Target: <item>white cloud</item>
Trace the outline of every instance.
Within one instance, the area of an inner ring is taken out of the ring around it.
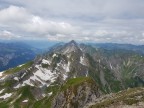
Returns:
[[[3,30],[5,31],[0,31],[0,39],[7,39],[5,40],[9,39],[8,40],[15,38],[20,38],[22,36],[17,36],[10,32],[11,31]]]
[[[118,18],[119,17],[123,18],[134,17],[144,17],[144,11],[142,11],[144,8],[143,3],[144,5],[144,1],[142,0],[81,0],[63,0],[59,1],[55,0],[11,0],[3,0],[6,2],[11,4],[15,4],[24,6],[30,10],[31,12],[36,13],[40,15],[47,16],[52,15],[61,16],[65,16],[76,17],[81,16],[90,17],[92,16],[96,18],[97,17],[114,17]]]
[[[25,24],[23,24],[22,28],[28,32],[31,32],[41,34],[49,34],[53,35],[60,34],[65,34],[70,35],[68,34],[76,33],[78,28],[71,25],[71,24],[63,22],[56,22],[43,19],[37,16],[32,16],[34,17],[30,20],[32,21]]]
[[[15,6],[11,6],[5,9],[0,10],[0,16],[3,16],[0,18],[0,22],[4,27],[6,26],[12,29],[14,29],[14,31],[20,31],[29,34],[29,33],[35,35],[32,37],[37,37],[41,36],[41,38],[47,37],[45,36],[48,35],[56,36],[58,34],[71,35],[69,34],[77,33],[79,29],[79,28],[70,24],[66,22],[59,22],[53,21],[46,19],[43,18],[39,16],[34,15],[28,12],[25,8]]]
[[[7,7],[9,8],[2,9],[0,10],[0,14],[1,18],[0,16],[0,22],[5,24],[18,23],[22,23],[26,21],[30,18],[32,17],[26,10],[26,9],[22,7],[12,6]]]
[[[144,8],[143,3],[144,5],[144,0],[81,0],[83,1],[77,0],[60,0],[62,1],[53,0],[2,0],[0,8],[0,27],[1,31],[5,30],[10,31],[14,34],[13,35],[20,36],[31,39],[34,38],[40,38],[57,41],[67,41],[72,39],[82,41],[109,42],[129,43],[140,44],[144,44],[144,41],[142,41],[144,37],[143,32],[144,34],[144,12]],[[17,38],[12,36],[11,38]],[[0,39],[1,37],[5,35],[1,35]]]

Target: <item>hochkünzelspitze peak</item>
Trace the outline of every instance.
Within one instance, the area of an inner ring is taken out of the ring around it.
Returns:
[[[70,42],[63,44],[60,45],[55,47],[51,48],[51,52],[55,53],[68,54],[72,52],[77,52],[75,53],[79,52],[77,53],[81,52],[81,50],[79,44],[77,43],[73,40],[70,41]]]
[[[74,44],[77,45],[76,41],[72,40],[68,43],[70,44]]]
[[[78,47],[78,44],[73,40],[72,40],[64,45],[69,46],[74,46]]]
[[[79,45],[73,40],[68,43],[66,43],[62,49],[62,51],[65,55],[67,53],[80,51]]]

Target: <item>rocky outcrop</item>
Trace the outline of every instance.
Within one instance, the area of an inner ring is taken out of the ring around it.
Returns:
[[[99,87],[92,82],[88,82],[86,81],[78,85],[71,86],[65,90],[60,92],[55,98],[53,102],[53,104],[52,108],[82,108],[88,103],[93,101],[100,96],[100,93],[98,89],[98,88]]]
[[[143,102],[144,96],[144,89],[143,87],[139,87],[137,88],[130,88],[126,90],[121,91],[117,93],[113,93],[102,96],[99,98],[94,101],[96,102],[94,102],[88,103],[90,104],[83,108],[144,108],[144,100]]]

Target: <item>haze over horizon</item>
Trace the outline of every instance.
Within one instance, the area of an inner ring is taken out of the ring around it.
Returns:
[[[59,1],[53,0],[26,0],[22,1],[18,0],[1,0],[0,3],[0,40],[35,40],[39,41],[43,40],[52,41],[65,41],[75,40],[81,42],[114,43],[121,43],[140,44],[144,44],[144,4],[144,0],[85,0],[72,0],[74,1],[68,0],[63,0]]]

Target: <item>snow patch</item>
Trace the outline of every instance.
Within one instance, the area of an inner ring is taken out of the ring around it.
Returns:
[[[79,47],[82,52],[84,50],[80,47]]]
[[[87,69],[86,77],[88,77],[88,71]]]
[[[21,102],[28,102],[28,100],[24,100]]]
[[[80,63],[83,65],[87,65],[85,63],[84,55],[83,58],[81,55],[80,59]]]
[[[0,95],[4,90],[3,88],[0,92]]]
[[[68,76],[65,74],[63,76],[64,81],[65,80],[66,80]]]
[[[47,96],[45,95],[47,94],[42,94],[43,97]]]
[[[101,62],[99,58],[98,62],[100,63]]]
[[[44,64],[50,64],[51,62],[45,59],[43,59],[42,62]]]
[[[75,74],[73,78],[76,78],[76,76]]]
[[[0,73],[0,77],[1,77],[4,71],[3,71],[1,72]]]
[[[69,72],[70,71],[69,66],[70,68],[70,63],[69,61],[67,65],[66,63],[63,67],[63,69],[67,72]]]
[[[19,81],[18,77],[14,77],[14,80]]]
[[[27,85],[34,86],[31,82],[29,78],[28,80],[25,80],[22,85],[23,86]],[[20,86],[21,86],[21,85],[20,84]]]
[[[29,68],[27,69],[30,70],[33,68],[31,67]]]
[[[58,64],[57,62],[57,66],[61,66],[61,60]]]
[[[1,77],[0,80],[3,80],[8,76],[6,75],[2,76],[0,76]]]
[[[53,57],[57,57],[57,54],[54,53],[52,57],[55,58]]]
[[[113,69],[112,65],[111,64],[110,62],[110,68]]]
[[[16,89],[21,87],[23,85],[19,84],[18,85],[14,87]]]
[[[22,78],[27,74],[25,73],[20,77]]]
[[[25,64],[22,64],[17,67],[21,67]]]
[[[57,62],[57,66],[61,66],[65,71],[65,72],[69,72],[70,71],[69,66],[70,68],[70,62],[66,63],[68,64],[63,64],[61,60],[58,64]]]
[[[5,93],[5,95],[1,96],[0,97],[1,98],[5,99],[10,97],[12,94],[13,93]]]
[[[67,54],[67,58],[70,58],[71,57],[70,53],[68,56]]]
[[[62,66],[62,67],[65,71],[66,73],[63,74],[63,79],[66,80],[68,76],[67,73],[68,72],[70,72],[70,62],[68,60],[68,63],[63,65]]]
[[[53,95],[52,94],[52,92],[48,93],[49,96]]]

